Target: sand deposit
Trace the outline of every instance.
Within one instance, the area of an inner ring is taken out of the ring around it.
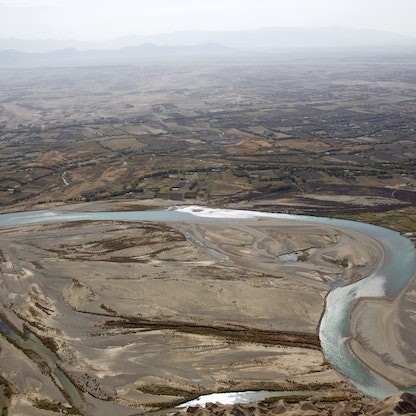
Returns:
[[[25,325],[57,354],[59,365],[83,394],[85,414],[132,414],[132,409],[147,412],[187,400],[198,395],[217,391],[259,389],[326,389],[330,386],[351,391],[325,361],[316,335],[327,292],[335,280],[345,284],[365,277],[379,267],[383,260],[383,249],[374,240],[358,232],[314,224],[295,224],[291,221],[249,220],[241,221],[199,221],[170,224],[110,221],[28,225],[0,230],[2,288],[0,295],[3,316],[19,330]],[[34,358],[2,340],[2,360],[7,359],[8,365],[2,367],[2,375],[13,384],[16,392],[11,407],[15,414],[27,412],[40,400],[70,406],[59,387],[50,380]],[[400,316],[402,320],[413,319],[413,315]],[[291,261],[283,260],[288,253]],[[353,322],[361,321],[354,316]]]

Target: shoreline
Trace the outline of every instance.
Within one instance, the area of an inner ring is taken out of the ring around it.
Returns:
[[[350,347],[354,354],[369,367],[402,390],[414,388],[416,368],[414,364],[416,356],[408,334],[405,340],[397,329],[406,327],[411,334],[416,333],[416,328],[405,324],[410,322],[404,322],[408,316],[405,309],[409,310],[409,303],[416,304],[416,296],[412,296],[412,292],[416,289],[416,273],[403,290],[393,299],[385,296],[380,298],[362,297],[355,304],[351,311],[350,318],[351,337]],[[412,297],[411,301],[404,298]],[[365,323],[370,320],[372,324]]]

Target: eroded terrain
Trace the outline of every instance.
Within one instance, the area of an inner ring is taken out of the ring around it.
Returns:
[[[334,388],[349,394],[341,379],[326,363],[321,353],[317,332],[326,294],[334,280],[347,283],[365,276],[378,268],[383,260],[383,251],[374,240],[361,234],[322,225],[262,219],[239,221],[201,221],[179,223],[101,222],[88,221],[58,224],[41,224],[2,229],[0,233],[2,286],[1,294],[2,314],[5,320],[27,336],[33,333],[54,357],[45,357],[40,347],[27,344],[22,349],[2,340],[3,373],[16,389],[12,405],[13,411],[28,412],[39,403],[74,407],[86,414],[131,414],[133,409],[149,411],[181,402],[202,393],[225,390],[267,389],[284,390]],[[54,372],[55,365],[65,373],[82,399],[80,404],[67,392],[68,386]]]

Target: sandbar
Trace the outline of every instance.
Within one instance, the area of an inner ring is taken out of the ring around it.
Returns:
[[[199,395],[218,391],[260,389],[282,390],[343,386],[343,379],[326,362],[319,347],[317,332],[326,296],[335,280],[344,285],[358,280],[377,270],[384,261],[382,246],[370,237],[355,231],[318,224],[269,219],[247,219],[237,221],[223,220],[168,223],[106,221],[87,221],[56,224],[33,224],[0,230],[2,289],[0,299],[3,316],[18,329],[25,327],[44,340],[58,355],[60,366],[85,396],[85,414],[131,414],[131,410],[152,411]],[[27,412],[37,400],[59,401],[66,405],[63,392],[46,378],[29,357],[11,344],[0,353],[11,364],[2,368],[2,375],[16,387],[12,411]],[[20,363],[19,372],[13,371],[13,363]],[[360,314],[358,305],[353,313]],[[358,322],[355,314],[351,321]]]

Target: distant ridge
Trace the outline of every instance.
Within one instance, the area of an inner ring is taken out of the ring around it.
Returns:
[[[94,49],[82,51],[72,48],[61,49],[49,52],[39,53],[32,53],[22,52],[12,49],[0,51],[0,67],[32,66],[43,66],[72,64],[77,65],[88,64],[105,63],[109,64],[114,63],[131,62],[137,60],[156,57],[193,56],[228,55],[238,53],[237,51],[223,46],[209,43],[191,46],[159,46],[149,43],[138,46],[130,46],[118,49]]]
[[[103,42],[88,42],[73,40],[25,40],[13,38],[0,38],[0,50],[14,50],[29,53],[44,53],[63,49],[72,48],[82,51],[100,49],[119,49],[131,46],[138,46],[149,43],[158,46],[195,46],[201,44],[215,44],[230,48],[246,50],[271,50],[283,48],[351,47],[367,46],[416,45],[416,38],[408,37],[389,32],[370,30],[361,30],[339,27],[309,28],[288,28],[270,27],[266,28],[232,32],[222,31],[213,32],[205,31],[186,31],[152,35],[148,36],[140,36],[136,35]]]
[[[157,44],[171,45],[176,44],[184,44],[212,42],[233,48],[245,50],[272,50],[284,48],[301,48],[342,47],[374,46],[404,44],[416,44],[416,38],[410,38],[390,32],[370,30],[361,30],[338,27],[314,28],[284,28],[270,27],[260,29],[231,32],[207,32],[201,31],[185,32],[176,32],[169,34],[160,34],[145,38],[138,36],[127,37],[112,41],[108,46],[119,47],[126,43],[131,44],[145,40]]]

